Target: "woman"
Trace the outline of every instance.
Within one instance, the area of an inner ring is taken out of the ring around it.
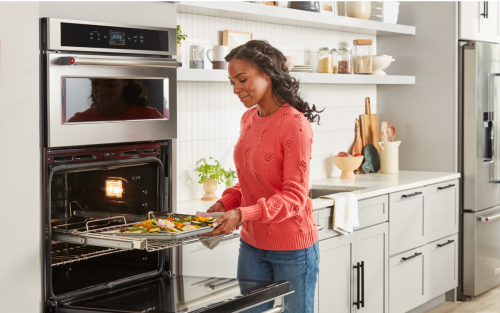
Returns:
[[[102,121],[119,120],[156,119],[164,118],[155,108],[149,107],[149,101],[147,97],[147,91],[141,82],[131,79],[91,79],[91,86],[92,90],[90,98],[91,102],[91,107],[83,112],[79,112],[69,119],[67,123],[76,122]]]
[[[286,297],[286,312],[308,313],[314,311],[314,296],[319,264],[318,235],[313,216],[312,202],[308,196],[311,151],[313,139],[313,134],[310,123],[320,119],[314,106],[310,107],[298,94],[299,82],[290,75],[285,64],[286,59],[281,52],[264,41],[253,40],[232,50],[226,57],[230,81],[234,92],[248,110],[242,115],[240,136],[234,150],[234,158],[239,180],[238,184],[225,190],[221,199],[210,208],[207,212],[225,212],[214,224],[217,229],[206,235],[228,234],[242,221],[242,225],[237,275],[239,279],[270,280],[288,280],[295,293]],[[272,308],[273,303],[269,302],[246,312],[260,312]]]

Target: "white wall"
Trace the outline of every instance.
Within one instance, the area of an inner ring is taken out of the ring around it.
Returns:
[[[401,140],[400,151],[400,169],[408,170],[457,172],[457,62],[457,2],[419,1],[421,2],[401,2],[398,23],[416,26],[416,36],[380,36],[378,40],[378,54],[393,55],[396,60],[387,70],[387,74],[416,75],[416,85],[377,85],[379,121],[384,120],[395,126],[397,131],[396,140]]]
[[[42,303],[41,250],[41,191],[39,125],[40,116],[39,103],[39,52],[38,29],[38,3],[30,2],[0,2],[0,209],[3,222],[0,231],[2,255],[0,259],[0,304],[2,312],[40,312]]]
[[[221,161],[223,166],[235,169],[233,161],[233,147],[239,135],[239,120],[245,109],[234,94],[229,83],[196,83],[178,82],[178,106],[179,110],[178,137],[178,201],[202,198],[204,192],[198,181],[196,169],[198,161],[203,158],[213,157]],[[293,55],[297,57],[297,64],[308,64],[317,67],[319,47],[326,46],[337,48],[345,46],[352,47],[353,39],[373,39],[375,53],[378,39],[372,35],[291,26],[242,20],[237,14],[232,18],[225,11],[223,16],[218,16],[216,11],[186,7],[177,14],[177,23],[188,37],[182,44],[180,53],[184,68],[189,68],[188,57],[189,46],[193,44],[203,44],[206,52],[211,46],[221,44],[221,31],[226,30],[249,31],[254,32],[254,39],[265,39],[282,51],[286,55]],[[313,124],[314,137],[313,152],[311,163],[311,180],[341,175],[334,165],[331,156],[341,151],[347,151],[354,140],[355,118],[364,113],[364,98],[371,97],[372,112],[376,114],[377,100],[376,85],[334,85],[302,84],[299,89],[306,101],[326,110],[321,115],[321,126]],[[206,58],[205,69],[210,69],[210,63]],[[221,194],[225,187],[219,186],[217,193]]]

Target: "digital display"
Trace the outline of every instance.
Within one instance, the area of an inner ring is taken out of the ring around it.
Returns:
[[[109,30],[109,43],[110,45],[119,46],[125,46],[126,41],[126,37],[125,33],[126,32],[120,31]]]

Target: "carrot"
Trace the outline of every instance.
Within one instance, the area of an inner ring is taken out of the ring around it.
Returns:
[[[182,228],[183,224],[184,223],[175,223],[175,227],[176,225],[177,227]]]

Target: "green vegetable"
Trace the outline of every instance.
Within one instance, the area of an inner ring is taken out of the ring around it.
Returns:
[[[153,219],[152,222],[153,225],[158,226],[157,222]]]
[[[141,233],[147,233],[148,231],[148,229],[143,229]]]
[[[136,231],[141,229],[138,227],[132,227],[129,231],[131,232]]]

